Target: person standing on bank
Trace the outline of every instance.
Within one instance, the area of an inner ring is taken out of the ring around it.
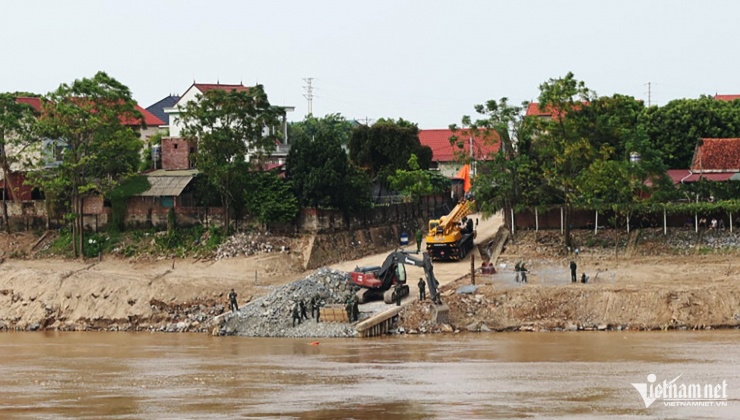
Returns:
[[[320,298],[317,293],[317,297],[315,305],[316,313],[316,323],[319,323],[320,321],[320,311],[322,304],[321,298]]]
[[[232,313],[237,311],[239,310],[237,300],[237,295],[233,288],[232,288],[228,296],[229,300],[230,310],[231,308]]]
[[[576,283],[577,281],[577,276],[576,272],[577,268],[577,265],[575,261],[571,260],[570,263],[569,268],[570,266],[571,277],[572,283]]]
[[[419,292],[419,300],[425,300],[426,296],[425,289],[426,286],[423,280],[420,276],[418,284]]]
[[[302,299],[299,301],[299,305],[301,314],[301,319],[308,319],[307,312],[306,304],[304,299]]]
[[[300,325],[302,320],[300,312],[299,305],[297,302],[294,302],[292,308],[292,324],[294,328],[296,326],[296,322],[297,320],[299,325]]]
[[[423,233],[420,227],[416,232],[416,240],[417,250],[417,254],[421,252],[421,249],[423,237]]]

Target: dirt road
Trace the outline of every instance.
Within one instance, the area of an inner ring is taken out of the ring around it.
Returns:
[[[434,263],[434,274],[442,286],[470,274],[470,263],[471,255],[474,255],[476,267],[480,267],[482,261],[476,245],[472,252],[462,261],[440,261]],[[467,217],[478,221],[475,245],[486,242],[492,238],[498,230],[502,223],[502,218],[500,214],[484,219],[482,215],[476,212]],[[388,252],[372,255],[355,260],[342,262],[331,266],[336,269],[348,272],[359,266],[374,266],[381,265],[387,256]],[[424,278],[424,273],[422,268],[406,265],[407,279],[411,292],[404,302],[418,298],[419,291],[416,285],[420,277]],[[416,251],[416,243],[412,243],[404,249],[412,252]],[[426,249],[426,241],[422,245],[422,250]]]

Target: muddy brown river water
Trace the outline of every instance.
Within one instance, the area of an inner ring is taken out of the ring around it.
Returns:
[[[471,419],[541,417],[579,418],[656,416],[664,418],[740,418],[740,334],[739,330],[690,332],[638,332],[512,333],[389,337],[374,339],[322,339],[317,346],[304,339],[263,339],[182,334],[90,333],[0,333],[0,419],[232,419],[236,418],[387,419]],[[647,408],[640,394],[630,383],[647,383],[648,374],[655,374],[658,384],[682,375],[675,383],[726,384],[726,401],[713,400],[710,406],[669,406],[660,398]]]

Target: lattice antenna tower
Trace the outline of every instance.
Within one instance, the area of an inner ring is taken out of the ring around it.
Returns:
[[[307,99],[307,115],[313,115],[312,106],[313,96],[314,98],[313,91],[313,87],[312,83],[314,79],[310,77],[302,79],[307,83],[303,87],[306,92],[303,96]]]

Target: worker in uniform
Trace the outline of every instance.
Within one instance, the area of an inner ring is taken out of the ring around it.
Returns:
[[[308,319],[306,306],[304,298],[299,301],[300,312],[301,316],[301,319]]]
[[[320,321],[320,309],[322,305],[322,301],[317,292],[316,299],[315,307],[316,313],[316,322],[319,323]]]
[[[420,276],[418,284],[419,292],[419,299],[421,300],[425,300],[426,296],[425,290],[425,286],[426,286],[423,280]]]
[[[345,300],[345,309],[347,316],[348,322],[352,322],[353,314],[353,304],[351,296],[347,296]]]
[[[572,284],[577,282],[577,277],[576,273],[577,265],[575,261],[570,261],[570,268]]]
[[[353,322],[357,322],[359,319],[359,300],[356,295],[353,295],[352,302],[352,316]]]
[[[401,305],[401,301],[402,297],[401,294],[402,286],[400,282],[396,282],[394,294],[395,294],[396,305],[399,306]]]
[[[521,282],[523,283],[527,283],[527,274],[526,276],[527,270],[524,262],[522,262],[519,268],[521,276]]]
[[[315,296],[311,296],[308,303],[308,309],[311,313],[311,317],[312,319],[314,318],[315,308]]]
[[[295,301],[292,307],[292,323],[294,328],[296,324],[296,320],[300,326],[301,321],[301,316],[299,306],[300,305],[296,302]]]
[[[237,300],[237,295],[233,288],[232,288],[228,296],[229,300],[230,309],[233,313],[239,310]]]
[[[423,237],[423,233],[421,229],[419,228],[416,232],[416,240],[417,250],[417,254],[421,252],[421,249]]]

